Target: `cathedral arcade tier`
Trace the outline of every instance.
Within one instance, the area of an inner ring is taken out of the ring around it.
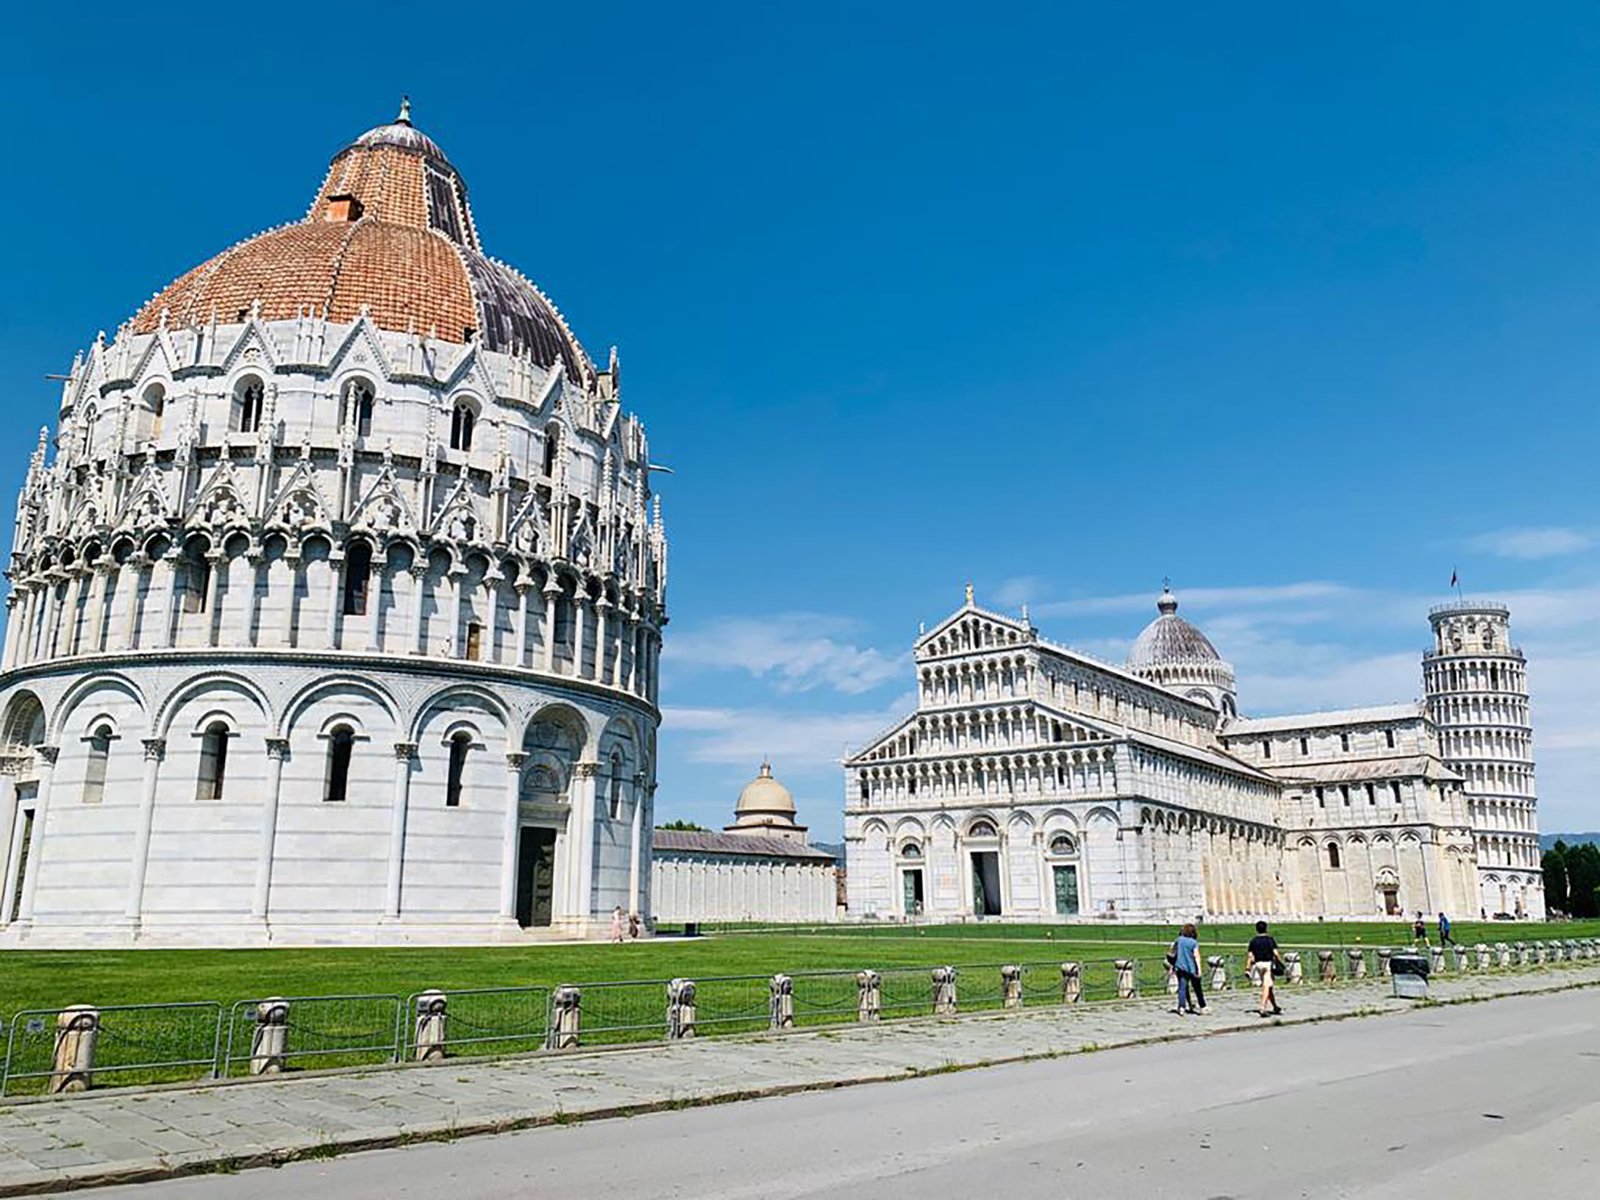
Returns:
[[[303,218],[241,242],[181,276],[71,367],[54,432],[43,431],[18,501],[0,695],[0,761],[10,778],[0,800],[0,944],[482,941],[595,933],[615,906],[648,914],[648,863],[667,549],[643,425],[622,407],[616,356],[597,368],[549,300],[522,275],[484,253],[462,176],[405,112],[340,150]]]

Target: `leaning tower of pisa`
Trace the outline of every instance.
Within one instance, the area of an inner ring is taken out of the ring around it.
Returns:
[[[1501,913],[1541,920],[1544,916],[1531,725],[1524,653],[1511,642],[1509,609],[1500,604],[1457,601],[1433,607],[1429,615],[1436,644],[1422,659],[1427,712],[1439,731],[1444,759],[1464,778],[1464,791],[1476,841],[1480,906],[1490,916]]]

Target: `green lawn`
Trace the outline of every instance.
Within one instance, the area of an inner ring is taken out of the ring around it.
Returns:
[[[451,989],[739,975],[811,970],[1055,962],[1068,958],[1089,961],[1128,957],[1159,961],[1174,932],[1171,926],[1107,925],[986,925],[825,927],[809,930],[731,930],[696,939],[662,938],[625,945],[571,944],[511,947],[212,950],[0,951],[0,1003],[6,1016],[24,1009],[53,1009],[73,1002],[105,1005],[195,1000],[231,1001],[262,997],[365,993],[408,994],[433,987]],[[1410,927],[1397,923],[1328,923],[1274,926],[1274,932],[1285,946],[1406,945]],[[1600,921],[1554,925],[1461,922],[1455,929],[1462,943],[1600,936]],[[1248,925],[1211,925],[1201,931],[1205,950],[1242,946],[1252,931]]]

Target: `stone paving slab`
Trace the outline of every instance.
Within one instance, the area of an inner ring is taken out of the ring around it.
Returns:
[[[493,1132],[541,1124],[871,1082],[1154,1041],[1407,1010],[1413,1005],[1391,998],[1387,979],[1329,987],[1312,983],[1284,990],[1285,1016],[1262,1021],[1247,991],[1231,990],[1212,996],[1208,1016],[1182,1019],[1169,1011],[1170,998],[816,1029],[494,1061],[454,1060],[423,1066],[279,1077],[267,1080],[140,1092],[104,1092],[57,1099],[0,1104],[0,1196],[13,1196],[279,1163],[302,1157]],[[1518,973],[1434,977],[1433,999],[1449,1003],[1600,985],[1600,963],[1582,963]]]

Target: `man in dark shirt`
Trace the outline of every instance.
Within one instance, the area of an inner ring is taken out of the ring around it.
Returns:
[[[1281,1013],[1275,994],[1273,969],[1276,962],[1280,961],[1277,943],[1267,932],[1268,928],[1266,921],[1258,921],[1255,926],[1256,933],[1249,943],[1247,954],[1247,966],[1253,982],[1260,990],[1260,1015],[1264,1017]]]

